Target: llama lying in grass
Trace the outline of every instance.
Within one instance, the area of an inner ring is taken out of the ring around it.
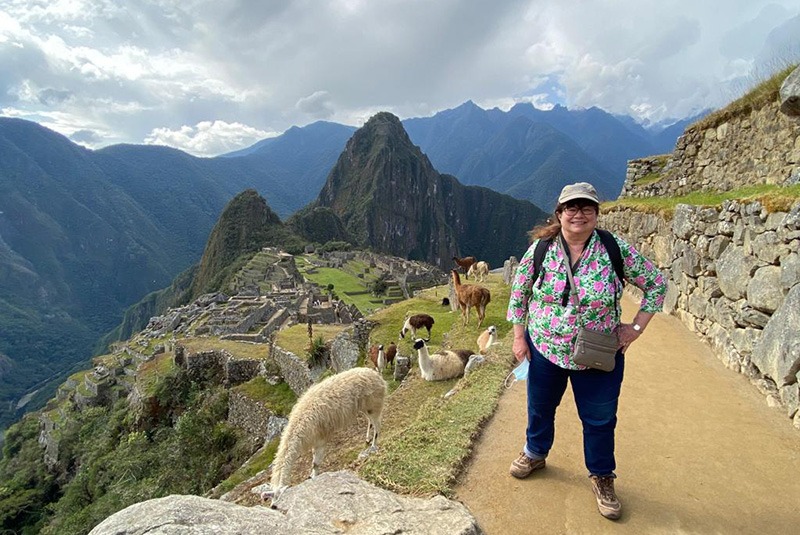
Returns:
[[[430,341],[432,327],[434,324],[434,318],[427,314],[418,314],[407,317],[405,322],[400,331],[400,339],[404,338],[405,334],[410,331],[412,338],[416,338],[417,334],[417,330],[423,327],[427,328],[428,336],[427,341]]]
[[[489,270],[489,266],[487,262],[483,261],[479,261],[474,264],[469,268],[468,275],[473,276],[476,280],[480,282],[484,282],[488,276]]]
[[[486,288],[481,286],[470,284],[461,284],[457,270],[452,270],[452,279],[459,307],[461,309],[463,324],[466,326],[469,320],[469,308],[474,307],[478,316],[478,322],[477,326],[480,327],[485,317],[485,310],[491,299],[490,291]]]
[[[487,328],[486,330],[481,333],[477,340],[477,344],[479,348],[479,353],[484,354],[487,348],[497,343],[497,328],[493,325]]]
[[[378,373],[366,368],[353,368],[330,377],[312,386],[299,398],[291,412],[281,438],[272,468],[271,485],[274,500],[290,485],[293,467],[300,456],[312,449],[312,478],[317,475],[325,453],[326,444],[336,433],[356,421],[359,413],[365,413],[368,420],[366,439],[371,443],[370,451],[376,450],[382,412],[387,391],[386,383]]]
[[[465,367],[470,357],[473,353],[469,350],[464,349],[458,350],[441,350],[440,352],[430,355],[424,340],[418,337],[413,346],[418,352],[418,362],[422,378],[428,381],[437,381],[450,379],[458,377],[464,374]]]
[[[465,275],[468,279],[468,273],[471,267],[476,261],[475,257],[471,256],[460,258],[454,255],[453,261],[464,270]]]

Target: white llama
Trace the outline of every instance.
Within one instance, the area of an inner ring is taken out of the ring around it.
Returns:
[[[430,356],[424,340],[420,338],[415,341],[413,346],[418,352],[418,358],[421,375],[424,380],[431,381],[445,380],[461,376],[464,373],[465,367],[472,353],[470,350],[463,349],[459,350],[443,350]]]
[[[376,451],[382,412],[387,391],[386,383],[380,375],[373,370],[365,368],[353,368],[330,377],[311,387],[299,398],[291,412],[286,426],[283,432],[273,465],[271,483],[275,500],[290,485],[293,467],[298,458],[309,450],[313,450],[311,478],[317,475],[324,457],[326,444],[335,433],[355,422],[359,413],[365,413],[368,420],[366,440],[371,443],[370,451]]]

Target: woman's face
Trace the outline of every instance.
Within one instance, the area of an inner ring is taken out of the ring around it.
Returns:
[[[564,205],[558,215],[564,235],[572,235],[578,237],[587,237],[596,228],[598,213],[598,206],[590,200],[580,200],[571,201]]]

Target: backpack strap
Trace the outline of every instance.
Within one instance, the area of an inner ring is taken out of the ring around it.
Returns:
[[[624,267],[620,248],[612,233],[606,230],[600,229],[595,229],[600,239],[607,251],[617,277],[624,287],[625,282]],[[543,239],[539,240],[534,250],[534,258],[533,285],[537,282],[542,270],[543,261],[548,248],[552,242],[552,239]]]
[[[533,284],[535,285],[541,273],[543,261],[548,248],[552,242],[551,238],[543,239],[545,238],[539,240],[534,250],[534,259]]]
[[[600,239],[607,251],[618,279],[624,287],[625,281],[624,267],[621,252],[619,245],[611,232],[601,229],[595,229]]]

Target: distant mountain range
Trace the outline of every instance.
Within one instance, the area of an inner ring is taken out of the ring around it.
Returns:
[[[518,205],[490,190],[533,202],[548,211],[561,185],[576,180],[592,180],[607,199],[615,198],[623,183],[625,159],[669,150],[682,128],[654,133],[596,109],[575,111],[559,108],[546,112],[521,104],[508,112],[481,109],[471,102],[428,118],[410,119],[402,123],[408,133],[390,137],[403,150],[383,159],[384,169],[369,165],[359,172],[341,160],[355,128],[321,121],[262,141],[246,149],[215,158],[197,158],[172,148],[121,144],[96,151],[88,150],[33,122],[0,117],[0,426],[24,408],[19,398],[89,357],[96,340],[119,324],[124,310],[151,292],[168,286],[179,273],[196,264],[224,207],[236,195],[250,188],[264,198],[268,209],[283,219],[305,207],[289,222],[285,231],[321,242],[339,237],[358,245],[444,265],[452,251],[483,255],[495,264],[512,250],[518,253],[519,232],[542,214],[530,205]],[[330,183],[340,180],[373,193],[362,203],[341,207],[345,189],[332,196]],[[147,306],[130,314],[132,325],[140,322],[167,301],[153,294]],[[184,296],[195,272],[186,272],[173,294]],[[50,395],[45,388],[34,395],[31,404]],[[517,213],[529,213],[532,219],[507,219]],[[406,173],[399,183],[395,164]],[[432,242],[427,237],[433,229],[437,234]]]

